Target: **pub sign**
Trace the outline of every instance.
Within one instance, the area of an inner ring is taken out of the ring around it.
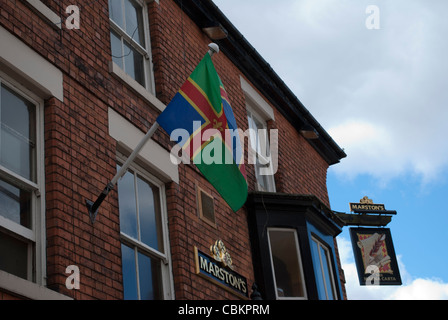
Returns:
[[[233,270],[233,265],[232,260],[224,244],[221,240],[217,240],[210,248],[210,252],[212,256],[200,251],[197,247],[194,247],[194,254],[196,270],[196,274],[220,286],[230,292],[244,299],[248,299],[248,286],[246,278]]]
[[[389,228],[350,228],[350,234],[360,285],[400,285],[402,284],[392,240],[391,233]]]

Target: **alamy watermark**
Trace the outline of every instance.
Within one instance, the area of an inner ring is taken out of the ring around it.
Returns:
[[[65,271],[66,274],[70,274],[67,278],[65,284],[67,289],[72,290],[74,289],[79,290],[80,288],[80,274],[79,267],[75,265],[68,265]]]
[[[365,274],[369,274],[370,275],[366,278],[365,283],[367,286],[371,286],[372,285],[376,286],[380,285],[380,271],[377,265],[370,265],[366,267]]]
[[[374,29],[376,30],[380,29],[380,10],[378,6],[374,5],[370,5],[366,7],[366,9],[365,13],[370,15],[366,18],[365,24],[366,28],[370,30]]]
[[[376,5],[367,5],[365,12],[368,15],[365,21],[365,25],[367,29],[371,30],[375,29],[376,30],[380,29],[380,8]],[[80,8],[76,5],[70,5],[66,7],[65,13],[69,15],[65,21],[65,25],[67,29],[80,29]]]
[[[65,27],[70,30],[75,29],[80,29],[80,10],[78,6],[76,5],[68,5],[65,10],[65,13],[68,14],[68,15],[65,21]],[[61,23],[63,23],[62,20]]]

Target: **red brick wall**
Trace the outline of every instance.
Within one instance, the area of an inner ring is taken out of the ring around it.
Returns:
[[[0,24],[61,70],[64,75],[64,103],[54,98],[45,101],[45,183],[47,238],[47,286],[77,299],[121,299],[123,294],[121,268],[120,234],[117,193],[113,190],[102,205],[95,224],[91,224],[85,205],[85,199],[94,200],[116,172],[116,141],[108,135],[108,107],[112,108],[145,132],[159,113],[127,86],[109,73],[110,51],[108,8],[107,0],[89,1],[76,1],[81,10],[80,30],[65,29],[65,7],[73,3],[69,1],[42,1],[63,18],[62,30],[54,29],[20,1],[3,0]],[[250,288],[254,280],[246,212],[244,208],[234,214],[217,193],[202,177],[194,166],[180,164],[179,169],[179,183],[166,184],[166,191],[175,295],[176,299],[236,299],[234,295],[197,276],[194,271],[193,246],[204,252],[218,239],[222,239],[231,255],[236,271],[246,277]],[[162,0],[159,4],[152,2],[148,4],[156,95],[166,105],[207,51],[207,44],[211,42],[172,0]],[[275,122],[270,125],[279,130],[279,168],[276,178],[277,192],[313,194],[329,205],[326,183],[327,164],[318,154],[279,113],[275,111]],[[223,53],[212,57],[228,93],[239,126],[245,131],[248,127],[244,94],[241,89],[239,71]],[[216,228],[212,228],[198,217],[195,192],[198,186],[214,196],[215,202]],[[68,290],[65,286],[67,265],[76,265],[80,268],[81,284],[80,290]],[[159,129],[153,139],[169,150],[172,144],[167,134]],[[254,172],[252,166],[247,165],[249,189],[254,190]]]
[[[25,300],[25,299],[17,297],[6,292],[4,292],[0,290],[0,300]]]

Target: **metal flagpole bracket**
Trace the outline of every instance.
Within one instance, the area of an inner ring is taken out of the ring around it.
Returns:
[[[90,200],[86,200],[86,206],[88,210],[91,222],[93,224],[95,220],[96,216],[98,212],[98,208],[97,210],[93,212],[92,210],[94,202]]]
[[[114,186],[110,181],[106,186],[102,193],[98,196],[97,200],[94,202],[90,200],[86,200],[86,204],[92,224],[94,223],[98,212],[99,207],[110,191],[114,189]]]

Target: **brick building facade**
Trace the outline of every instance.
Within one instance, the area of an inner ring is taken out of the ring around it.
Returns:
[[[326,185],[326,173],[329,166],[337,163],[345,154],[268,65],[210,0],[164,0],[156,1],[130,0],[67,1],[40,0],[2,0],[0,19],[0,80],[1,86],[0,207],[0,299],[74,298],[81,299],[239,299],[241,295],[221,284],[197,273],[195,250],[211,255],[209,247],[221,239],[233,261],[233,270],[247,280],[246,298],[250,297],[252,284],[256,282],[263,298],[274,299],[288,297],[313,299],[345,297],[344,281],[335,240],[343,225],[332,215]],[[252,126],[278,130],[278,169],[274,176],[257,176],[258,165],[246,164],[247,178],[250,194],[246,206],[234,213],[193,165],[173,165],[169,156],[173,143],[163,130],[158,130],[100,208],[94,224],[86,210],[86,201],[95,199],[202,58],[212,40],[220,45],[221,52],[213,56],[213,62],[227,91],[239,127],[244,131]],[[297,257],[286,268],[297,273],[291,278],[279,279],[280,264],[272,259],[283,259],[286,252],[277,252],[280,243],[286,243],[291,257]],[[71,271],[70,266],[79,269],[79,287],[70,287]],[[225,38],[214,39],[205,28],[213,26],[224,32]],[[293,278],[293,289],[287,289],[280,284]],[[79,30],[76,25],[76,10],[69,5],[79,8]],[[317,135],[307,139],[303,133],[305,129]]]

